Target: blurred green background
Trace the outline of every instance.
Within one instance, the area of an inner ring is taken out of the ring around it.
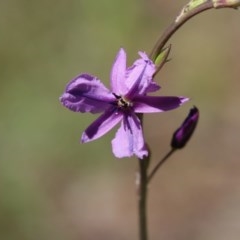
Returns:
[[[103,0],[99,1],[87,0],[45,0],[41,1],[12,0],[0,2],[0,98],[1,104],[0,127],[0,240],[52,240],[107,239],[120,240],[137,239],[138,233],[135,176],[138,166],[136,159],[115,160],[112,154],[110,142],[114,135],[115,130],[97,141],[83,145],[79,143],[81,133],[96,116],[71,112],[61,106],[58,100],[69,80],[81,72],[88,72],[97,76],[109,85],[109,74],[113,60],[119,48],[124,47],[128,54],[129,65],[136,59],[138,50],[150,52],[161,33],[171,22],[186,2],[182,0],[175,1],[151,0],[146,1],[134,0]],[[190,97],[192,101],[177,110],[161,114],[147,115],[145,119],[145,134],[148,142],[152,147],[154,163],[168,151],[172,133],[184,119],[193,104],[199,107],[201,114],[199,126],[192,140],[184,150],[174,155],[161,170],[150,186],[149,207],[149,223],[150,239],[201,240],[238,240],[240,233],[240,143],[239,82],[240,30],[239,25],[240,15],[238,11],[225,9],[208,11],[193,19],[177,32],[171,40],[172,45],[171,60],[157,77],[163,95],[181,95]]]

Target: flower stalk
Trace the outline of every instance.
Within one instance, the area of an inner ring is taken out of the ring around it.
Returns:
[[[193,17],[207,10],[211,9],[228,8],[237,9],[240,5],[240,0],[191,0],[189,3],[184,6],[178,15],[175,19],[163,33],[153,49],[150,56],[153,61],[155,61],[157,57],[162,51],[162,50],[168,41],[177,30],[185,23]]]
[[[151,180],[159,169],[166,161],[171,155],[172,157],[172,155],[175,151],[177,149],[173,148],[157,163],[157,164],[153,169],[149,175],[148,178],[148,184],[149,184]]]
[[[148,157],[146,158],[137,160],[139,161],[139,170],[138,189],[138,202],[139,222],[139,239],[142,240],[147,240],[148,238],[147,219],[147,196],[148,190],[147,192],[148,182],[147,172],[148,168],[149,159]]]

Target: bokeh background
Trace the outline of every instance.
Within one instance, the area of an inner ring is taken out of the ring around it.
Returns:
[[[117,160],[112,155],[110,142],[114,135],[114,131],[94,142],[83,145],[79,143],[81,133],[96,116],[71,112],[61,106],[58,100],[67,82],[76,75],[82,72],[88,72],[98,76],[109,86],[109,74],[113,60],[119,48],[124,47],[128,54],[129,65],[136,59],[138,50],[150,52],[161,33],[172,21],[186,1],[141,0],[41,0],[12,0],[0,2],[0,161],[0,240],[65,240],[100,239],[125,240],[138,238],[137,213],[137,201],[135,185],[135,176],[138,166],[136,158]],[[162,114],[147,115],[145,119],[145,134],[153,153],[152,165],[168,151],[172,133],[177,128],[193,105],[197,105],[201,112],[200,122],[192,140],[184,150],[178,152],[163,166],[149,188],[148,210],[150,239],[201,240],[238,240],[240,233],[240,147],[239,79],[240,73],[239,62],[240,16],[239,11],[225,9],[208,11],[194,18],[180,29],[171,40],[172,45],[171,60],[157,77],[162,88],[161,95],[183,95],[191,98],[191,102],[176,110]]]

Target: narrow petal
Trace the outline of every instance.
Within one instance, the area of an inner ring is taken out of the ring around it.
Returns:
[[[152,77],[155,71],[155,66],[152,61],[148,58],[146,54],[142,53],[140,53],[141,58],[134,62],[133,66],[127,69],[127,76],[126,83],[129,90],[126,96],[130,99],[137,94],[140,95],[144,95],[148,92],[155,91],[159,89],[160,88],[157,83],[153,81]]]
[[[184,103],[190,99],[184,97],[164,96],[139,96],[135,98],[134,99],[134,112],[139,113],[146,113],[161,112],[171,110],[176,108],[180,106]]]
[[[71,110],[77,112],[87,112],[96,113],[101,112],[108,108],[110,103],[115,100],[114,96],[112,94],[100,81],[100,80],[93,76],[86,74],[81,74],[70,82],[67,86],[65,91],[60,98],[61,103],[66,107]]]
[[[119,158],[128,157],[132,157],[130,156],[136,155],[137,157],[142,159],[143,157],[148,155],[148,152],[144,141],[143,134],[141,126],[140,121],[136,116],[137,115],[133,115],[131,116],[124,116],[123,120],[120,127],[117,132],[114,139],[112,141],[112,149],[115,156]]]
[[[127,89],[125,83],[126,62],[126,54],[124,50],[124,49],[121,48],[117,55],[113,65],[112,67],[110,79],[111,79],[111,87],[113,92],[120,95],[124,95],[126,93]]]
[[[112,128],[120,122],[122,118],[122,116],[121,112],[116,112],[115,108],[112,108],[105,112],[90,125],[85,131],[82,135],[81,141],[84,143],[94,140],[101,137],[102,136],[112,129]]]

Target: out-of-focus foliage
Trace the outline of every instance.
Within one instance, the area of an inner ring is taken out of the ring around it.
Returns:
[[[83,145],[79,143],[81,133],[96,116],[72,113],[61,106],[58,99],[68,81],[80,72],[88,72],[97,75],[108,85],[110,67],[119,47],[124,47],[128,52],[129,64],[136,58],[138,50],[150,52],[160,33],[174,18],[186,1],[174,1],[153,0],[147,1],[125,0],[103,0],[99,1],[87,0],[46,0],[40,1],[12,0],[0,2],[0,99],[1,103],[0,116],[0,239],[9,240],[33,240],[126,239],[137,239],[137,221],[134,179],[138,161],[134,159],[115,160],[112,155],[110,141],[114,135],[114,131],[97,141]],[[200,108],[201,120],[193,139],[183,151],[176,154],[160,171],[150,188],[149,217],[151,239],[195,239],[212,240],[239,239],[240,229],[240,173],[239,144],[240,140],[239,85],[239,43],[240,35],[239,22],[240,16],[237,11],[223,10],[216,10],[202,14],[185,25],[171,40],[172,45],[171,60],[157,77],[163,88],[160,94],[173,95],[184,95],[190,97],[192,102],[178,110],[164,114],[154,114],[145,118],[145,134],[153,152],[153,162],[160,158],[168,150],[171,135],[194,103]]]

